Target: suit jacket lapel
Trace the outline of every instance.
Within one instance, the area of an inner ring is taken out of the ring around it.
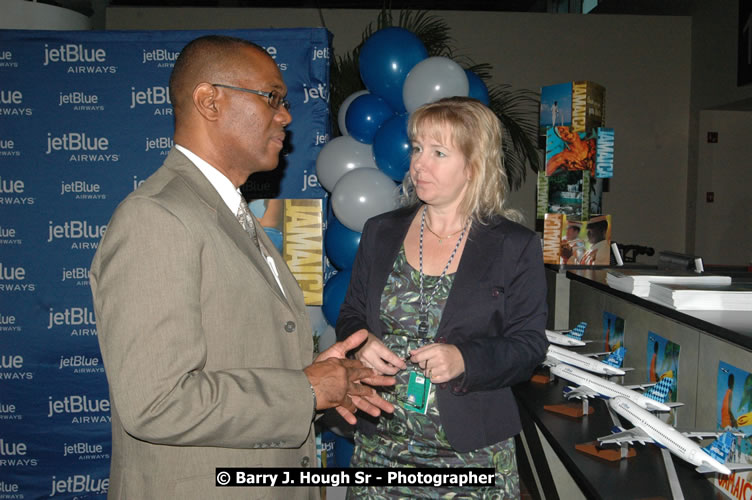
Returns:
[[[217,191],[196,166],[181,153],[173,148],[165,161],[165,166],[184,179],[200,200],[215,213],[217,224],[246,256],[268,284],[271,292],[275,294],[284,302],[289,303],[280,290],[268,265],[263,257],[234,215],[230,211]],[[271,255],[277,254],[273,245],[263,231],[259,231],[259,236]],[[286,264],[275,256],[275,263],[281,278],[285,274],[291,274],[287,271]],[[286,279],[283,283],[286,293],[292,296],[294,289],[289,288],[290,284],[285,284]],[[254,217],[257,227],[261,227],[258,222]],[[294,286],[298,287],[296,281]]]
[[[502,253],[504,234],[496,235],[493,230],[498,223],[492,221],[487,225],[474,223],[468,236],[458,269],[455,275],[455,279],[444,309],[439,327],[439,332],[452,320],[453,316],[459,312],[456,305],[459,294],[465,289],[478,286],[488,274],[488,269],[492,264],[494,259],[503,258]]]

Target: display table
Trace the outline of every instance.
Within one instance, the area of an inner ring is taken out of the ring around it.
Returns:
[[[609,462],[575,450],[576,445],[595,441],[597,437],[610,435],[612,423],[604,400],[591,400],[592,414],[578,419],[568,417],[544,410],[544,405],[559,404],[565,402],[562,392],[566,382],[558,380],[549,384],[529,382],[518,385],[515,390],[523,423],[524,439],[532,457],[532,467],[536,470],[546,499],[557,498],[571,498],[571,494],[563,494],[558,485],[563,481],[559,474],[551,474],[549,462],[542,450],[538,430],[560,461],[585,498],[608,499],[672,498],[662,456],[658,447],[653,445],[635,445],[636,456],[615,462]],[[725,497],[705,476],[696,472],[693,466],[671,455],[685,499],[720,499]],[[625,421],[625,427],[632,427]]]
[[[648,339],[652,332],[680,346],[677,375],[677,398],[685,405],[676,411],[676,426],[681,430],[717,430],[719,413],[718,374],[721,361],[749,372],[752,365],[752,312],[722,311],[679,311],[609,287],[606,282],[607,268],[578,268],[546,266],[549,294],[549,328],[570,328],[583,320],[588,323],[584,339],[594,341],[577,352],[583,353],[603,350],[604,312],[624,319],[625,367],[633,368],[624,378],[624,384],[648,383]],[[590,400],[594,413],[579,420],[543,410],[544,405],[564,403],[562,380],[546,385],[527,382],[515,388],[522,414],[524,441],[540,484],[546,498],[661,498],[672,498],[660,449],[653,445],[635,445],[636,457],[611,463],[575,450],[576,445],[595,441],[598,437],[610,434],[613,423],[603,400]],[[695,472],[693,466],[672,456],[685,498],[726,498],[702,475]],[[729,273],[735,281],[751,281],[752,277],[749,273]],[[621,422],[626,429],[632,426],[627,422]]]

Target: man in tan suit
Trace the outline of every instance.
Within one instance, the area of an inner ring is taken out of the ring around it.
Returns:
[[[284,128],[292,119],[284,99],[287,89],[275,63],[260,47],[238,39],[210,35],[188,43],[177,60],[169,83],[175,115],[175,144],[162,167],[118,206],[92,263],[91,279],[100,345],[110,389],[112,408],[112,456],[109,499],[308,498],[318,496],[315,488],[215,488],[215,467],[312,467],[315,453],[312,419],[315,410],[334,407],[352,424],[356,407],[373,415],[393,409],[368,386],[394,383],[344,356],[364,339],[335,344],[312,363],[312,333],[299,286],[263,230],[252,236],[253,216],[238,210],[244,202],[238,189],[252,173],[275,169],[285,136]]]

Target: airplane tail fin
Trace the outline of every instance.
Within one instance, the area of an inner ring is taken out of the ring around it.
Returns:
[[[613,366],[620,369],[623,363],[626,351],[626,347],[620,347],[612,352],[603,362],[609,365]]]
[[[733,433],[727,431],[706,447],[702,448],[706,453],[719,462],[723,464],[731,451],[735,442],[735,438]]]
[[[585,330],[587,326],[587,322],[582,322],[565,335],[572,338],[577,340],[581,340],[584,334]]]
[[[675,382],[673,378],[669,377],[663,377],[658,383],[651,387],[648,391],[644,393],[645,396],[657,401],[663,403],[667,400],[669,392],[673,386]]]

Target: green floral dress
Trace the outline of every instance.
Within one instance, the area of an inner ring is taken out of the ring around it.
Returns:
[[[396,375],[397,385],[381,394],[396,406],[393,416],[383,414],[379,421],[376,433],[370,437],[356,432],[351,467],[437,467],[448,468],[479,467],[494,468],[496,472],[496,486],[482,488],[445,488],[405,486],[383,487],[349,487],[348,499],[438,498],[445,499],[492,499],[519,498],[519,486],[515,455],[514,438],[466,453],[457,452],[450,445],[440,421],[439,411],[435,398],[436,387],[431,386],[427,396],[426,414],[405,409],[403,405],[407,400],[407,387],[411,372],[421,373],[418,366],[409,362],[409,352],[423,344],[433,342],[441,316],[454,280],[454,274],[446,275],[433,295],[428,308],[429,329],[425,339],[418,336],[420,293],[420,273],[408,264],[403,247],[395,261],[381,298],[381,319],[385,334],[382,342],[397,355],[406,359],[409,368]],[[438,276],[424,276],[424,294],[429,298],[437,284]]]

